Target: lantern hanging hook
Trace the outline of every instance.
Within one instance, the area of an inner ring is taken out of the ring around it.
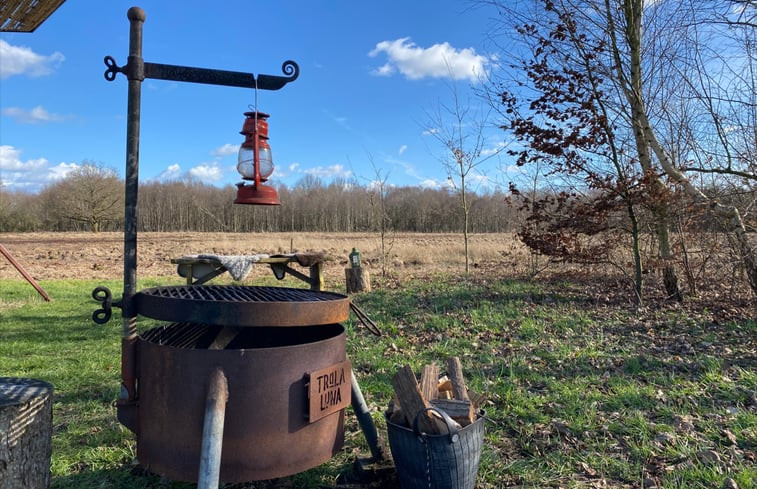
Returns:
[[[254,104],[252,105],[248,104],[248,108],[254,113],[255,126],[257,129],[258,111],[258,99],[259,95],[258,82],[257,76],[254,80]]]

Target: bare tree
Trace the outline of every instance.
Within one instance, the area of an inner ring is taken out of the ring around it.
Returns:
[[[616,71],[622,83],[623,93],[632,109],[635,134],[641,140],[639,144],[645,146],[654,153],[664,174],[674,182],[682,187],[694,201],[707,207],[723,224],[726,229],[731,233],[738,245],[738,250],[751,288],[757,295],[757,255],[749,240],[744,224],[737,207],[724,205],[707,195],[700,189],[676,166],[672,151],[663,144],[659,135],[662,131],[656,129],[651,122],[643,96],[642,54],[644,46],[642,36],[645,5],[643,0],[626,0],[623,6],[625,40],[628,57],[626,62],[620,49],[615,49]],[[609,4],[609,0],[605,0],[605,14],[610,24],[612,34],[615,22],[614,11]],[[714,79],[713,75],[699,71],[700,78]],[[693,24],[706,19],[692,18],[688,20]],[[726,169],[732,169],[732,162],[727,160]],[[700,70],[707,70],[706,66],[700,65]],[[754,78],[752,74],[752,91],[754,87]],[[721,131],[724,140],[725,131]],[[728,148],[727,142],[723,147]],[[617,39],[612,40],[617,44]]]
[[[107,167],[100,163],[84,160],[82,165],[73,170],[68,176],[59,182],[47,187],[44,191],[46,203],[52,214],[72,221],[85,223],[93,233],[99,232],[104,224],[122,220],[123,196],[123,185],[114,169]]]
[[[481,165],[501,152],[505,148],[501,146],[487,152],[485,131],[489,124],[488,113],[482,104],[474,105],[468,100],[461,100],[456,85],[452,84],[450,89],[451,93],[451,104],[439,103],[435,112],[427,114],[426,132],[434,137],[443,147],[445,151],[440,160],[447,175],[447,181],[459,198],[459,209],[461,214],[464,246],[465,272],[469,272],[470,257],[469,250],[469,231],[471,204],[470,194],[475,183],[474,177],[483,176],[480,170]]]
[[[706,207],[723,222],[738,244],[741,259],[753,290],[757,291],[754,250],[750,244],[737,209],[721,203],[698,188],[682,169],[681,155],[702,155],[701,150],[684,150],[682,125],[672,124],[670,108],[692,94],[683,91],[680,71],[687,58],[697,59],[695,49],[702,49],[703,37],[694,42],[683,42],[695,24],[703,26],[729,14],[718,6],[735,2],[661,0],[654,2],[639,0],[532,0],[518,2],[505,2],[494,0],[493,4],[503,13],[503,22],[520,24],[518,49],[510,49],[516,59],[523,59],[524,52],[538,54],[547,49],[559,50],[566,68],[560,75],[569,75],[561,80],[570,87],[576,76],[590,75],[602,88],[602,96],[591,103],[604,109],[608,127],[617,138],[618,155],[633,165],[628,168],[641,178],[629,180],[629,189],[644,188],[646,206],[651,210],[666,291],[670,297],[680,299],[669,230],[672,224],[671,195],[674,185],[683,188],[694,201]],[[736,76],[724,77],[724,71],[712,72],[713,63],[700,63],[696,72],[701,77],[690,80],[688,87],[712,87],[713,81],[736,80]],[[726,159],[719,160],[722,168],[744,177],[754,172],[736,168],[733,157],[728,164]],[[729,125],[712,132],[721,139],[736,126]],[[702,127],[700,120],[689,119],[689,128]],[[742,70],[746,79],[754,80],[753,71]],[[753,126],[750,131],[739,131],[751,142]],[[720,39],[733,35],[733,31],[723,30]],[[744,92],[753,100],[754,87]],[[753,4],[747,1],[742,7],[754,10]],[[533,63],[528,68],[538,70],[543,67]],[[549,45],[539,45],[540,39],[548,39]],[[741,15],[741,19],[754,19],[753,15]],[[511,62],[510,69],[515,70],[521,67]]]
[[[621,230],[630,234],[635,298],[640,302],[643,278],[640,245],[640,227],[637,208],[641,201],[660,202],[649,198],[642,185],[651,176],[637,167],[628,155],[628,140],[624,133],[617,130],[618,111],[610,104],[613,87],[603,75],[602,55],[606,49],[604,38],[587,36],[571,15],[556,10],[551,2],[533,2],[534,11],[520,10],[521,16],[507,15],[518,22],[511,30],[519,36],[522,46],[517,58],[509,66],[513,80],[492,80],[489,96],[503,119],[501,127],[512,134],[519,143],[508,154],[516,157],[516,163],[533,176],[530,190],[524,194],[512,183],[511,191],[520,201],[528,216],[519,236],[534,251],[564,261],[583,263],[615,263],[612,253],[623,241],[616,231]],[[542,166],[547,188],[536,188]],[[620,212],[627,216],[620,222],[613,216]],[[680,297],[675,282],[670,295]],[[660,226],[657,233],[667,233],[667,227]]]
[[[393,245],[393,232],[392,219],[387,207],[387,201],[390,188],[388,182],[389,172],[383,170],[375,164],[374,158],[370,154],[368,157],[374,173],[373,178],[368,186],[369,198],[374,224],[379,233],[380,241],[382,276],[386,276],[387,261]]]

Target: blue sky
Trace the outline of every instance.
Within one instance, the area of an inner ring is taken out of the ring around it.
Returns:
[[[445,149],[427,131],[433,128],[428,115],[438,110],[440,103],[451,103],[453,84],[464,102],[497,57],[485,47],[493,12],[464,1],[295,1],[267,2],[246,0],[217,2],[145,0],[139,6],[145,10],[143,57],[148,62],[280,75],[282,62],[291,58],[300,65],[300,78],[278,91],[259,91],[257,108],[270,114],[270,138],[275,168],[271,183],[292,185],[308,174],[327,181],[341,177],[367,184],[376,177],[372,163],[395,185],[439,187],[445,185],[447,175],[439,160]],[[104,55],[113,56],[119,65],[127,64],[129,24],[125,14],[134,1],[68,0],[33,33],[0,33],[0,183],[5,189],[35,192],[88,160],[112,167],[124,176],[127,81],[123,74],[111,83],[104,79]],[[140,181],[184,178],[188,175],[217,186],[241,181],[235,167],[244,113],[255,102],[254,90],[146,79],[142,87]],[[476,179],[477,188],[487,190],[497,178],[503,157],[486,161]],[[493,129],[485,141],[490,151],[502,145],[504,134]],[[471,94],[470,105],[480,104]]]

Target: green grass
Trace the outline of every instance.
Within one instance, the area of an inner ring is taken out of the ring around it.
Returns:
[[[402,364],[410,364],[418,373],[424,363],[443,363],[448,355],[460,355],[472,389],[488,394],[486,438],[477,487],[641,487],[646,477],[666,488],[719,488],[730,477],[743,489],[757,486],[757,427],[755,343],[757,328],[754,321],[713,322],[704,314],[690,315],[674,308],[651,311],[642,319],[623,308],[597,309],[570,284],[541,285],[524,281],[437,277],[408,282],[398,289],[381,289],[352,298],[386,333],[378,339],[351,318],[348,322],[348,354],[381,435],[386,434],[382,413],[392,396],[391,377]],[[121,281],[46,281],[41,284],[54,300],[46,304],[24,281],[2,280],[0,288],[0,375],[42,379],[54,384],[53,488],[186,488],[194,486],[147,475],[135,465],[135,437],[117,422],[114,405],[120,384],[120,316],[117,311],[108,325],[98,326],[89,319],[97,305],[90,297],[91,289],[104,283],[119,297]],[[345,450],[326,464],[278,483],[280,487],[314,488],[332,484],[339,474],[349,471],[356,456],[369,453],[354,416],[348,409]],[[712,450],[719,456],[715,463],[701,460],[701,451]],[[139,288],[160,284],[160,280],[141,280]],[[278,487],[270,484],[244,484],[236,487]]]

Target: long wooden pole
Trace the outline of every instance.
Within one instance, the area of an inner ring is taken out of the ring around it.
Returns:
[[[31,275],[29,275],[23,267],[14,258],[9,251],[0,243],[0,251],[21,274],[36,290],[45,300],[45,301],[50,302],[51,300],[49,296],[34,279]]]

